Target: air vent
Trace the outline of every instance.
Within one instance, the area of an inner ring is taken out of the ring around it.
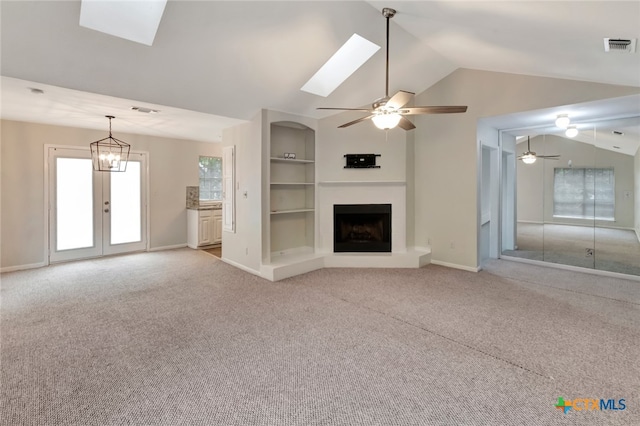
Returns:
[[[605,52],[634,53],[636,49],[636,39],[624,39],[604,38],[604,46]]]
[[[612,134],[617,136],[621,136],[625,134],[623,132],[614,130],[613,132],[612,130]]]
[[[152,114],[159,113],[159,110],[152,109],[144,107],[133,106],[129,109],[143,113],[147,113],[147,114],[151,113]]]

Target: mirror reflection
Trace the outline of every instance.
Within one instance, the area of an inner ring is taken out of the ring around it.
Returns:
[[[609,120],[587,125],[577,125],[573,135],[565,129],[555,128],[522,131],[516,135],[503,159],[503,202],[502,255],[640,276],[640,154],[637,149],[640,144],[640,116],[628,119]],[[509,187],[510,178],[517,182]]]

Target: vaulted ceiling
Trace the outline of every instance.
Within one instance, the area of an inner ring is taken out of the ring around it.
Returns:
[[[317,118],[327,115],[316,110],[320,106],[363,106],[384,95],[384,67],[385,23],[380,11],[384,7],[394,7],[398,12],[391,22],[390,93],[400,89],[420,93],[459,67],[640,87],[640,53],[604,53],[603,37],[640,39],[640,1],[563,2],[559,1],[316,1],[187,1],[169,0],[152,46],[146,46],[79,26],[81,2],[71,1],[1,1],[1,32],[2,118],[88,127],[106,128],[106,113],[122,118],[119,130],[211,141],[219,140],[221,129],[253,117],[263,107]],[[303,84],[355,32],[383,48],[327,98],[299,91]],[[132,105],[158,109],[162,112],[152,117],[129,110]],[[45,94],[34,95],[28,88],[41,88]]]

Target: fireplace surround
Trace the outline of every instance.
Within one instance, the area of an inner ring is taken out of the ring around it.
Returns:
[[[391,204],[334,204],[334,252],[392,252],[391,237]]]

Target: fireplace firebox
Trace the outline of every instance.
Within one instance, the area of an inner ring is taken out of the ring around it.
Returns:
[[[334,205],[334,252],[391,252],[391,204],[355,204],[353,205]]]

